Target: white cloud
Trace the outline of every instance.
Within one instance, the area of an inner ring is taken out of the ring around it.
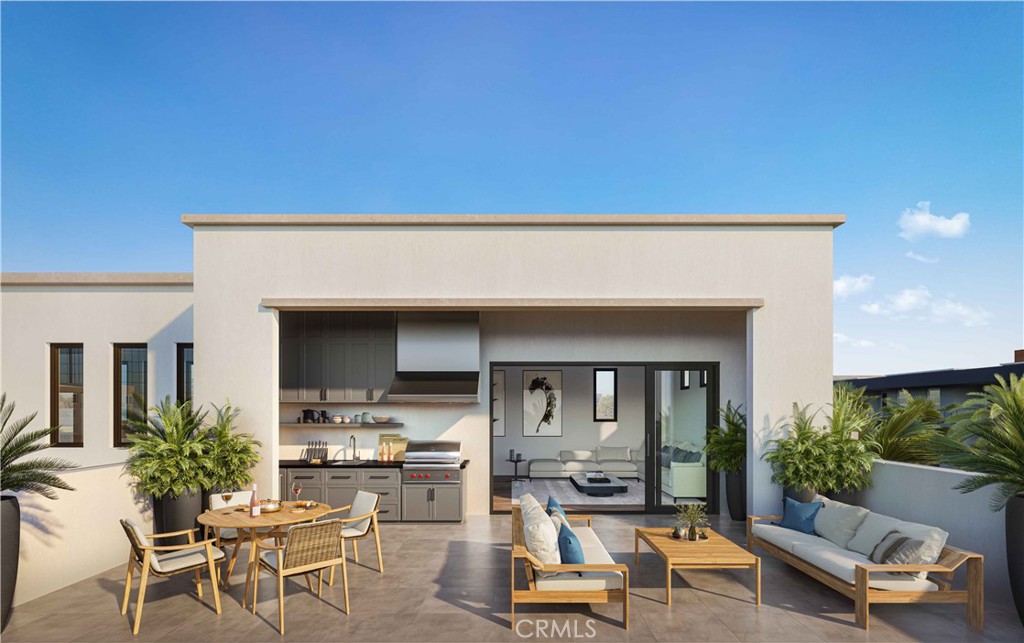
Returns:
[[[918,287],[905,289],[893,295],[886,295],[885,300],[861,304],[860,309],[865,313],[884,316],[894,319],[906,319],[912,316],[918,321],[928,321],[937,323],[956,322],[969,327],[986,325],[993,315],[983,308],[964,304],[949,297],[936,298],[927,287],[919,286]]]
[[[931,264],[938,263],[940,258],[934,257],[927,257],[916,253],[912,251],[906,251],[905,256],[909,258],[922,263]]]
[[[951,217],[945,217],[930,213],[930,202],[922,201],[914,208],[905,209],[899,219],[900,232],[899,236],[909,241],[913,241],[924,236],[933,235],[945,238],[960,238],[966,234],[970,226],[970,215],[965,212],[958,213]]]
[[[850,337],[842,333],[835,332],[833,336],[835,344],[844,344],[859,348],[872,348],[876,346],[876,344],[870,340],[856,339]]]
[[[871,275],[867,274],[863,274],[859,276],[843,275],[834,281],[834,298],[839,299],[845,299],[853,294],[864,292],[870,288],[875,278]]]

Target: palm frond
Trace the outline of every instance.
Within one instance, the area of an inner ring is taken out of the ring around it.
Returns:
[[[0,396],[0,489],[7,491],[37,493],[51,499],[57,499],[54,489],[75,490],[69,484],[55,474],[77,468],[76,464],[60,458],[40,458],[25,460],[25,456],[47,449],[50,445],[44,440],[60,427],[54,427],[24,432],[35,417],[36,413],[12,422],[10,420],[15,408],[15,402],[8,404],[6,392]]]
[[[885,460],[921,464],[935,465],[940,461],[933,443],[940,434],[939,427],[942,417],[937,405],[931,400],[925,397],[916,398],[904,390],[893,403],[883,408],[876,423],[868,429],[865,436],[869,442],[869,447]]]

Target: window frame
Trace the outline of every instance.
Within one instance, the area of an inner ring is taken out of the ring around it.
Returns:
[[[83,359],[83,396],[84,394],[84,345],[80,343],[50,343],[50,373],[49,392],[50,426],[59,426],[60,358],[60,349],[78,348],[82,349]],[[84,448],[84,427],[79,426],[75,428],[74,439],[70,442],[60,442],[59,437],[59,431],[54,431],[49,435],[50,447],[75,448]],[[83,402],[83,422],[84,420],[84,400]]]
[[[185,351],[190,349],[193,351],[192,368],[193,375],[195,366],[194,355],[194,342],[176,343],[176,400],[179,405],[185,400],[185,372],[184,368],[185,360]]]
[[[680,373],[680,391],[689,390],[691,385],[689,376],[690,372],[689,370],[681,370]]]
[[[114,343],[113,348],[113,441],[114,447],[121,448],[130,446],[123,438],[124,434],[124,425],[121,421],[122,410],[121,405],[121,354],[124,349],[143,349],[147,350],[146,361],[146,384],[145,399],[148,406],[148,387],[149,383],[148,372],[149,363],[148,358],[148,345],[144,343]]]
[[[707,370],[701,370],[699,377],[699,388],[707,388]]]
[[[593,389],[594,393],[593,402],[593,422],[618,422],[618,368],[612,367],[597,367],[593,369]],[[598,418],[597,382],[599,373],[608,372],[612,373],[613,381],[613,401],[612,414],[611,418],[604,417]]]

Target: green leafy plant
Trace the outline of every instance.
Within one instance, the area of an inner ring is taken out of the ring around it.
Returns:
[[[191,402],[174,403],[168,395],[159,405],[151,408],[148,416],[130,415],[127,433],[130,452],[123,470],[136,479],[136,487],[141,493],[161,498],[195,494],[211,487],[213,464],[211,434],[203,425],[207,413],[192,408]]]
[[[72,491],[75,489],[55,474],[75,469],[77,465],[67,460],[58,458],[39,458],[24,460],[26,456],[48,449],[49,444],[42,441],[60,428],[54,427],[24,432],[36,416],[35,412],[26,417],[10,422],[15,406],[14,402],[7,404],[5,393],[0,396],[0,490],[4,491],[37,493],[51,499],[57,499],[55,489]]]
[[[849,438],[856,439],[873,426],[876,422],[876,413],[872,408],[866,396],[864,388],[855,386],[848,382],[840,382],[833,386],[833,399],[828,422],[831,432]]]
[[[251,470],[259,462],[260,458],[257,448],[263,446],[252,434],[235,432],[235,421],[240,413],[239,409],[227,404],[222,407],[215,407],[216,417],[209,430],[212,438],[211,453],[211,469],[209,473],[213,488],[228,490],[238,489],[251,485],[253,481]]]
[[[710,525],[707,518],[706,507],[706,503],[688,503],[676,505],[676,526],[680,528],[687,528],[692,527],[698,529],[708,528]]]
[[[721,412],[722,418],[719,426],[708,427],[706,442],[707,463],[710,468],[716,471],[728,473],[740,473],[746,453],[747,434],[747,419],[745,414],[741,412],[742,406],[733,407],[730,400]]]
[[[772,466],[773,481],[787,488],[799,491],[831,492],[854,491],[870,485],[871,466],[876,454],[866,448],[866,442],[852,435],[852,423],[841,424],[838,430],[827,427],[816,427],[813,422],[818,413],[809,413],[809,406],[801,407],[794,403],[792,416],[785,437],[769,441],[768,447],[762,458]],[[838,412],[842,422],[846,422],[848,417],[843,416],[845,409]],[[832,419],[838,416],[834,405]]]
[[[997,486],[990,505],[995,512],[1002,509],[1012,497],[1024,493],[1024,379],[1012,373],[1008,381],[997,374],[997,384],[988,385],[980,392],[970,393],[970,399],[961,406],[959,412],[951,419],[952,425],[948,435],[938,437],[934,442],[943,463],[956,468],[980,474],[966,479],[954,487],[965,494],[992,485]]]
[[[925,397],[915,398],[904,390],[894,402],[884,407],[878,415],[877,420],[864,434],[868,448],[875,452],[881,459],[900,462],[929,465],[939,465],[939,456],[936,447],[936,439],[942,435],[939,426],[942,420],[942,414],[934,401]]]

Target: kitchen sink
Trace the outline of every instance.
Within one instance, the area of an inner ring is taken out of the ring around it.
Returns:
[[[358,459],[353,460],[337,460],[332,462],[330,466],[358,466],[364,464],[367,460]]]

